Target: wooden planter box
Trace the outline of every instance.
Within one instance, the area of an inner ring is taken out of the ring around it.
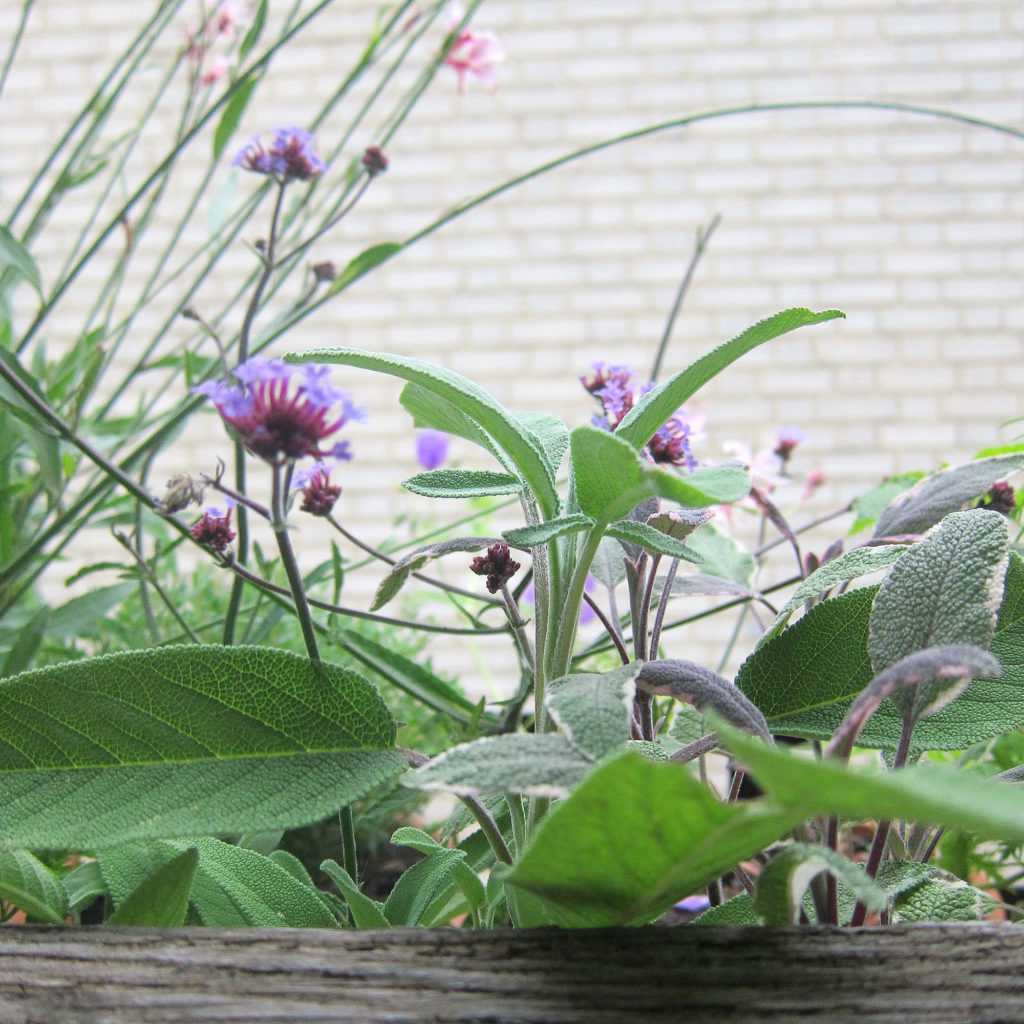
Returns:
[[[419,1022],[491,1024],[601,1024],[605,1022],[848,1021],[943,1024],[1024,1021],[1024,928],[1005,925],[926,925],[880,930],[660,928],[577,931],[476,932],[451,929],[386,931],[73,929],[10,926],[0,933],[0,1021],[39,1024],[149,1024],[153,1022],[350,1022],[364,1024]]]

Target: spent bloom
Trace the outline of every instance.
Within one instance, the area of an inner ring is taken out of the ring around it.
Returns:
[[[348,441],[336,442],[326,449],[322,446],[347,423],[365,418],[364,412],[356,407],[347,393],[336,388],[329,381],[329,368],[315,363],[294,367],[279,360],[254,357],[236,368],[234,375],[240,386],[221,381],[207,382],[191,390],[211,398],[224,421],[252,453],[272,463],[311,456],[315,458],[332,457],[346,461],[352,457]]]
[[[449,447],[449,436],[441,431],[431,430],[425,430],[420,433],[416,440],[416,456],[419,463],[425,470],[432,470],[441,466],[447,459]]]
[[[249,142],[235,157],[233,164],[253,172],[274,177],[282,182],[307,181],[317,177],[326,170],[326,165],[316,153],[312,136],[306,129],[295,127],[284,127],[276,130],[269,146],[258,136]]]
[[[493,594],[498,592],[516,573],[521,567],[520,563],[512,559],[509,546],[501,541],[490,546],[484,555],[475,557],[470,564],[470,569],[475,575],[486,576],[486,585],[489,592]]]
[[[231,527],[231,515],[235,502],[228,498],[224,508],[209,506],[205,509],[201,517],[190,527],[190,534],[196,541],[221,555],[235,538],[235,533]]]
[[[330,515],[342,491],[341,485],[332,483],[330,478],[331,468],[325,463],[319,460],[311,467],[297,470],[292,481],[292,490],[302,490],[302,499],[301,510],[313,515],[323,517]]]
[[[496,36],[492,32],[474,30],[466,26],[461,29],[445,57],[445,64],[455,70],[460,94],[466,91],[468,78],[473,75],[484,88],[493,90],[497,85],[496,66],[506,58]],[[455,30],[464,17],[464,11],[461,4],[453,3],[449,6],[448,15],[449,32]]]
[[[781,461],[785,465],[798,445],[806,439],[805,433],[799,427],[784,427],[777,430],[774,453]]]
[[[1016,507],[1016,495],[1013,487],[1005,481],[995,483],[983,497],[977,507],[989,509],[999,512],[1005,516],[1011,517]]]

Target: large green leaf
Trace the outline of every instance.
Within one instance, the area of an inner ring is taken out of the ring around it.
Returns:
[[[410,414],[416,427],[439,430],[470,441],[488,451],[504,464],[505,460],[497,446],[476,422],[451,403],[416,383],[407,383],[401,393],[399,402]]]
[[[964,881],[937,868],[931,867],[927,878],[899,893],[894,902],[892,919],[894,924],[930,921],[977,921],[996,908],[1000,904],[987,894]]]
[[[698,570],[708,575],[732,580],[746,587],[750,587],[756,565],[753,555],[735,540],[709,522],[695,530],[687,539],[687,548],[691,552]]]
[[[0,850],[0,898],[24,911],[31,920],[54,924],[61,924],[69,909],[67,893],[61,883],[51,870],[31,853],[25,850]]]
[[[298,656],[267,648],[207,646],[161,648],[82,660],[22,674],[0,682],[0,704],[8,710],[0,720],[0,776],[5,796],[0,812],[0,845],[11,847],[90,848],[140,839],[293,827],[322,818],[403,770],[404,759],[394,748],[394,724],[377,691],[359,675],[328,664],[317,668]]]
[[[507,455],[535,497],[545,519],[557,515],[559,503],[552,471],[542,444],[537,437],[485,390],[466,378],[450,370],[415,359],[395,355],[374,353],[353,349],[326,349],[287,355],[288,361],[330,363],[355,366],[395,376],[418,384],[431,393],[450,403],[482,429]]]
[[[423,472],[403,481],[402,487],[418,495],[436,498],[467,499],[485,496],[518,494],[522,489],[522,483],[511,475],[488,471],[445,468]]]
[[[594,524],[591,519],[580,513],[574,513],[539,523],[506,531],[503,535],[508,544],[521,550],[527,550],[540,545],[546,544],[555,539],[590,529]]]
[[[395,885],[385,902],[383,910],[385,916],[393,926],[415,927],[430,904],[441,895],[445,888],[452,882],[457,868],[464,860],[466,855],[462,850],[442,848],[431,853],[404,872]]]
[[[695,562],[696,557],[684,543],[644,523],[623,520],[608,527],[608,536],[639,547],[651,553]]]
[[[841,311],[833,310],[816,313],[806,309],[796,308],[783,311],[754,325],[733,339],[719,346],[647,394],[626,416],[615,433],[638,449],[642,448],[665,422],[705,384],[732,363],[748,352],[764,343],[800,327],[824,322],[845,316]]]
[[[975,461],[926,477],[905,493],[900,495],[879,515],[875,531],[877,536],[924,532],[949,514],[958,510],[967,502],[981,495],[993,484],[1024,466],[1024,452]]]
[[[849,530],[851,536],[875,524],[878,518],[898,496],[907,491],[927,474],[920,472],[910,472],[903,474],[885,478],[881,483],[855,498],[851,504],[855,519]]]
[[[160,927],[171,928],[181,927],[185,922],[193,881],[199,861],[199,851],[194,847],[190,847],[157,868],[122,903],[108,921],[111,925]]]
[[[815,605],[801,620],[755,651],[742,666],[735,682],[762,709],[773,733],[825,740],[831,737],[856,697],[875,676],[868,653],[868,624],[877,587],[865,587]],[[998,625],[990,649],[1004,667],[999,680],[974,680],[954,702],[916,725],[913,745],[922,749],[961,749],[1024,723],[1024,562],[1013,554],[1008,567]],[[890,699],[883,702],[858,737],[857,745],[894,749],[898,742],[903,716]]]
[[[505,881],[541,898],[557,912],[559,923],[572,927],[605,926],[646,922],[777,839],[799,821],[799,815],[773,808],[760,800],[732,806],[719,801],[681,765],[653,763],[636,753],[630,751],[599,766],[569,797],[554,806]]]
[[[484,887],[479,877],[468,862],[468,857],[464,855],[455,863],[453,873],[454,881],[464,895],[469,906],[475,910],[482,908],[486,898]],[[414,827],[405,826],[396,830],[391,837],[392,845],[410,847],[427,856],[441,852],[450,852],[450,848],[444,846],[426,832]]]
[[[982,778],[944,766],[932,764],[874,774],[852,769],[832,759],[820,760],[799,756],[768,745],[726,725],[720,718],[713,723],[724,744],[749,771],[767,794],[781,805],[808,817],[818,814],[835,814],[856,819],[904,819],[926,824],[973,831],[981,837],[1017,843],[1024,841],[1024,806],[1018,786]]]

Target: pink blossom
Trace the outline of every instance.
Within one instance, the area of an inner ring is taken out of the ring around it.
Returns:
[[[487,90],[493,90],[497,85],[496,66],[506,58],[497,37],[492,33],[463,27],[445,57],[445,63],[456,71],[460,93],[466,92],[468,76],[473,75]],[[465,14],[460,4],[454,3],[449,6],[449,30],[455,30]]]
[[[218,6],[213,18],[213,27],[216,34],[222,36],[234,33],[242,25],[242,14],[240,6],[235,0],[223,0]]]
[[[781,459],[771,449],[762,449],[754,453],[749,445],[742,442],[733,441],[724,443],[723,448],[726,452],[747,466],[751,474],[753,486],[763,491],[771,491],[789,482],[782,472]]]
[[[231,66],[230,60],[224,56],[217,56],[212,60],[203,73],[200,80],[202,85],[207,86],[212,86],[227,75]]]
[[[818,489],[826,483],[826,477],[824,472],[818,468],[808,473],[805,482],[805,486],[800,500],[806,501],[810,499]]]

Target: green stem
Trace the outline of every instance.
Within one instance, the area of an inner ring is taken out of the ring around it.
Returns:
[[[0,77],[0,95],[2,95],[5,84],[19,47],[33,5],[35,0],[24,0],[20,19],[11,43]]]
[[[351,805],[342,808],[339,812],[339,822],[342,845],[342,865],[353,880],[358,884],[358,858],[353,811]]]
[[[596,524],[587,534],[571,576],[559,621],[555,648],[551,659],[550,678],[557,678],[565,674],[569,669],[583,594],[588,573],[604,533],[604,525]],[[544,692],[536,692],[538,732],[544,732],[544,715],[543,706]]]

